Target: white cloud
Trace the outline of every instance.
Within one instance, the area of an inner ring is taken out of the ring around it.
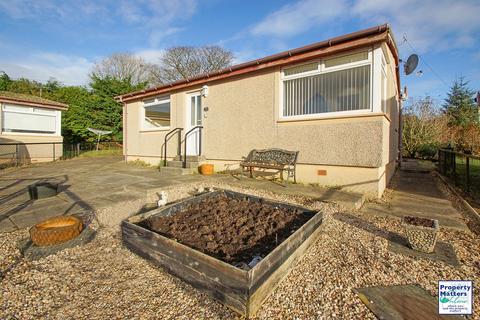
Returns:
[[[0,12],[13,19],[29,21],[33,20],[41,22],[45,25],[49,23],[62,26],[73,24],[78,27],[87,26],[95,26],[96,21],[110,24],[116,21],[120,21],[137,30],[139,36],[149,41],[150,49],[144,49],[133,53],[142,57],[148,62],[157,63],[163,52],[163,49],[157,49],[164,38],[183,30],[178,24],[189,18],[196,12],[198,0],[139,0],[135,2],[124,0],[106,0],[102,1],[86,0],[74,0],[70,1],[56,0],[14,0],[0,0]],[[82,85],[87,84],[89,80],[88,75],[94,65],[95,61],[99,61],[104,57],[99,57],[88,59],[72,54],[65,54],[50,52],[41,52],[31,53],[20,45],[15,43],[2,41],[0,33],[0,48],[4,49],[0,54],[0,70],[15,78],[23,77],[38,81],[45,82],[52,77],[68,85]],[[102,30],[109,28],[99,28],[96,37],[102,36]],[[73,28],[71,32],[78,32],[79,28]],[[90,34],[82,34],[83,39]],[[110,40],[113,34],[108,34]]]
[[[135,56],[143,58],[146,62],[151,63],[158,64],[159,60],[166,50],[162,49],[143,49],[145,50],[140,50],[135,52],[134,54]]]
[[[286,5],[269,15],[263,20],[252,28],[251,32],[255,35],[271,35],[281,37],[293,36],[303,32],[312,27],[320,25],[334,20],[347,10],[347,3],[343,0],[334,1],[322,0],[304,0],[296,3]]]
[[[157,47],[164,38],[184,29],[176,26],[179,22],[189,18],[194,14],[197,8],[197,0],[145,0],[139,1],[134,4],[126,0],[122,0],[118,10],[119,15],[128,23],[140,25],[144,29],[148,30],[149,34],[149,42],[152,47]]]
[[[13,1],[9,0],[0,0],[0,11],[4,12],[9,16],[16,19],[38,19],[53,18],[65,20],[80,20],[88,16],[108,17],[107,13],[109,12],[107,2],[98,3],[97,1],[69,1],[47,0],[40,1],[24,0],[17,0]]]
[[[35,0],[0,0],[0,11],[14,19],[34,19],[43,23],[58,24],[58,19],[62,22],[74,23],[78,26],[90,26],[93,22],[101,24],[112,24],[116,21],[124,22],[139,29],[139,34],[150,41],[150,46],[158,46],[163,38],[183,30],[178,25],[190,17],[196,12],[198,0],[140,0],[136,1],[124,0],[107,0],[101,1],[87,0],[81,1],[45,0],[41,1]]]
[[[366,21],[373,23],[391,22],[396,34],[401,35],[405,34],[414,47],[421,52],[428,50],[439,50],[450,49],[454,47],[467,47],[474,44],[480,31],[480,20],[477,15],[480,10],[480,1],[469,1],[427,0],[422,1],[408,0],[389,0],[380,2],[372,0],[360,0],[352,8],[353,17],[357,16]]]
[[[0,62],[0,70],[5,71],[11,78],[26,78],[42,82],[45,82],[52,77],[65,84],[70,85],[84,85],[88,83],[88,74],[93,66],[93,62],[82,57],[66,55],[48,52],[35,53],[21,59],[9,60],[4,60]]]
[[[423,52],[430,50],[442,50],[454,48],[469,47],[477,43],[480,30],[480,20],[477,15],[480,10],[480,1],[476,0],[453,1],[449,0],[425,0],[421,1],[411,0],[357,0],[352,3],[348,4],[343,0],[338,1],[312,0],[301,0],[293,4],[286,5],[267,16],[261,21],[252,27],[250,33],[256,36],[271,36],[282,38],[294,36],[302,33],[313,27],[331,27],[332,22],[338,23],[339,19],[345,20],[347,19],[371,25],[381,24],[387,22],[391,24],[400,43],[403,34],[407,35],[409,41],[418,51]]]

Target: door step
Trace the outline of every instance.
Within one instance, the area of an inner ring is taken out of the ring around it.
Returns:
[[[192,156],[188,155],[186,156],[187,162],[202,162],[206,160],[205,156]],[[174,157],[174,161],[180,161],[180,155],[179,157],[178,155]]]
[[[168,166],[166,167],[161,167],[160,170],[160,174],[163,175],[167,176],[184,175],[192,174],[199,171],[198,170],[197,167],[193,168],[170,167],[169,167]]]
[[[172,161],[168,161],[167,163],[167,167],[183,168],[183,161],[174,160]],[[202,163],[198,162],[192,161],[187,161],[186,166],[186,168],[198,168],[198,166]]]

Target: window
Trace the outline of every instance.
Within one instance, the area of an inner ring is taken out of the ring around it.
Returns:
[[[2,131],[9,133],[49,134],[60,134],[59,127],[57,131],[57,125],[60,115],[60,111],[52,110],[48,109],[16,105],[4,104],[2,110]]]
[[[143,101],[145,102],[143,108],[144,112],[142,128],[146,130],[165,129],[169,128],[170,124],[170,117],[171,113],[170,106],[170,97],[162,97]]]
[[[283,80],[283,117],[289,117],[320,114],[336,112],[347,112],[371,109],[371,90],[370,86],[371,80],[371,65],[368,51],[356,54],[328,59],[321,63],[317,63],[318,67],[312,71],[313,68],[306,68],[296,67],[296,70],[306,70],[308,71],[299,73],[285,72],[295,68],[284,69]]]
[[[381,79],[381,109],[383,113],[389,114],[388,101],[387,95],[388,93],[387,72],[387,64],[385,60],[383,55],[382,54],[382,58]]]
[[[382,97],[381,104],[381,108],[382,112],[387,113],[388,113],[387,102],[387,78],[384,66],[382,66],[381,79],[381,93]]]
[[[349,55],[334,58],[326,59],[324,65],[325,63],[325,68],[327,68],[356,62],[366,60],[368,59],[368,52],[362,52]]]

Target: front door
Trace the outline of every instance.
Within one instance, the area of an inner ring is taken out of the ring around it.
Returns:
[[[185,132],[187,132],[194,127],[202,125],[202,115],[201,96],[200,92],[196,93],[193,93],[188,96],[186,110],[186,119]],[[190,133],[186,138],[186,155],[200,155],[200,139],[201,131],[197,129]]]

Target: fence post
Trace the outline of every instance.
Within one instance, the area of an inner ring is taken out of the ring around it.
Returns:
[[[456,154],[454,153],[450,154],[452,155],[452,168],[453,180],[455,186],[456,184],[456,158]]]
[[[469,193],[470,191],[470,174],[469,159],[470,159],[467,155],[466,158],[466,171],[465,169],[466,175],[466,192]]]

